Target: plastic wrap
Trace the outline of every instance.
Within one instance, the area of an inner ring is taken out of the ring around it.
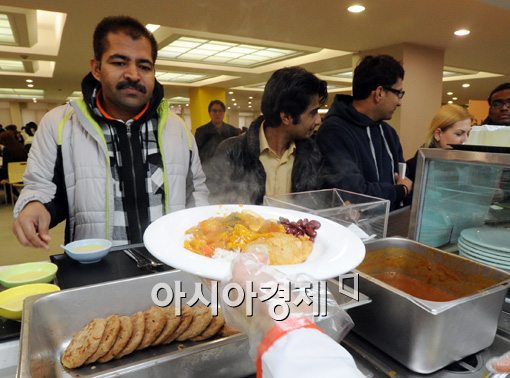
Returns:
[[[256,359],[257,348],[271,328],[281,322],[291,319],[305,319],[314,323],[320,322],[320,328],[338,343],[354,325],[350,317],[338,304],[323,282],[322,284],[303,274],[289,278],[267,264],[268,258],[267,252],[258,250],[254,253],[244,253],[235,258],[232,262],[232,277],[230,281],[221,283],[221,293],[230,293],[228,297],[220,296],[221,307],[228,324],[245,333],[249,338],[251,358]],[[244,301],[239,301],[239,287],[243,289]]]

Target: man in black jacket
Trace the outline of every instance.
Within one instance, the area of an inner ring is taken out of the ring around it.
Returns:
[[[208,106],[208,111],[211,118],[210,122],[197,128],[195,134],[195,138],[197,145],[202,166],[207,177],[209,173],[208,168],[209,162],[219,144],[224,140],[230,137],[239,135],[242,131],[240,129],[229,124],[223,122],[226,109],[225,104],[219,100],[212,100]]]
[[[497,86],[490,94],[488,98],[489,108],[489,113],[487,118],[483,122],[483,124],[510,126],[510,83],[504,83]]]
[[[282,68],[274,73],[266,84],[261,103],[261,111],[263,115],[253,122],[247,132],[239,136],[225,140],[218,147],[212,160],[212,175],[207,177],[207,185],[211,193],[210,202],[227,203],[262,204],[264,195],[274,195],[319,189],[322,185],[320,176],[322,160],[319,150],[311,137],[315,129],[320,123],[319,108],[327,101],[327,84],[309,72],[299,67]]]
[[[337,95],[320,128],[317,137],[317,143],[324,157],[329,173],[327,186],[334,187],[390,200],[392,209],[396,209],[411,192],[413,183],[409,179],[398,176],[398,162],[404,162],[401,145],[396,131],[383,120],[390,120],[394,112],[401,102],[404,93],[402,86],[404,71],[399,62],[387,55],[365,57],[355,69],[353,80],[353,96]]]

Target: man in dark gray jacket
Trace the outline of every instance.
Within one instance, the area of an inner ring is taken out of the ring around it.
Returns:
[[[225,140],[218,147],[212,160],[211,175],[207,177],[207,184],[211,192],[210,201],[217,203],[232,203],[261,204],[265,195],[273,195],[319,189],[322,185],[321,173],[322,158],[311,136],[321,120],[317,110],[327,101],[327,84],[309,72],[299,67],[282,68],[274,73],[266,84],[261,103],[261,111],[263,115],[253,122],[247,132],[239,136]]]
[[[404,94],[403,88],[404,69],[393,57],[386,55],[366,56],[355,69],[353,80],[353,96],[337,95],[317,135],[317,142],[325,159],[327,168],[330,174],[328,186],[382,198],[390,200],[392,209],[398,208],[406,197],[410,195],[413,183],[407,178],[398,176],[398,162],[404,162],[400,141],[396,132],[385,120],[391,119],[394,112],[400,104]]]

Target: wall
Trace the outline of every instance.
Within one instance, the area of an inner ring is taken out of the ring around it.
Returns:
[[[0,101],[0,124],[7,125],[13,123],[17,125],[19,129],[27,123],[31,121],[35,122],[39,124],[44,114],[60,104],[56,103],[38,102],[39,103],[15,101]]]
[[[475,124],[480,125],[482,124],[483,120],[487,117],[489,109],[488,101],[484,100],[469,100],[468,109],[475,119]]]

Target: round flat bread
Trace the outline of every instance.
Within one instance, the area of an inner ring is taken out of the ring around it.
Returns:
[[[144,311],[145,323],[145,330],[143,338],[140,344],[137,348],[137,350],[141,350],[147,348],[153,343],[164,328],[167,321],[167,317],[165,311],[160,308],[161,307],[153,306],[148,309]]]
[[[222,337],[226,337],[234,335],[239,333],[241,332],[234,328],[229,326],[230,325],[225,324],[221,330],[220,329],[220,334]]]
[[[105,355],[98,359],[99,362],[103,363],[107,362],[111,360],[118,354],[122,351],[129,341],[131,337],[133,329],[133,325],[131,321],[130,317],[126,316],[119,317],[120,323],[120,330],[116,340],[112,347]]]
[[[90,356],[85,362],[85,364],[89,364],[93,363],[108,352],[112,347],[116,340],[120,329],[120,320],[118,315],[110,315],[106,320],[106,324],[104,332],[98,348],[95,353]]]
[[[175,332],[181,322],[181,317],[175,316],[175,307],[169,307],[164,310],[165,314],[167,318],[166,324],[164,328],[156,339],[152,344],[154,346],[162,344],[169,336]]]
[[[221,311],[219,311],[217,316],[213,316],[212,319],[206,329],[199,335],[190,339],[193,341],[202,341],[210,338],[217,334],[223,327],[225,323],[225,320],[223,316]]]
[[[199,335],[207,328],[212,319],[212,314],[210,308],[203,306],[195,306],[192,308],[193,314],[193,319],[190,325],[181,335],[177,337],[176,341],[184,341],[190,339]]]
[[[139,345],[143,338],[144,333],[145,329],[145,320],[144,313],[140,311],[136,313],[130,317],[132,324],[132,334],[130,339],[124,348],[120,353],[115,356],[116,359],[120,358],[133,352]]]
[[[182,309],[181,315],[178,316],[181,320],[178,327],[177,328],[163,343],[164,344],[168,344],[172,342],[179,336],[188,329],[188,328],[191,324],[193,319],[193,311],[188,306],[184,306]]]
[[[98,348],[104,332],[106,324],[106,319],[99,318],[101,319],[95,319],[90,322],[72,337],[70,344],[67,347],[61,359],[63,366],[70,369],[76,368],[84,364],[84,363]]]

